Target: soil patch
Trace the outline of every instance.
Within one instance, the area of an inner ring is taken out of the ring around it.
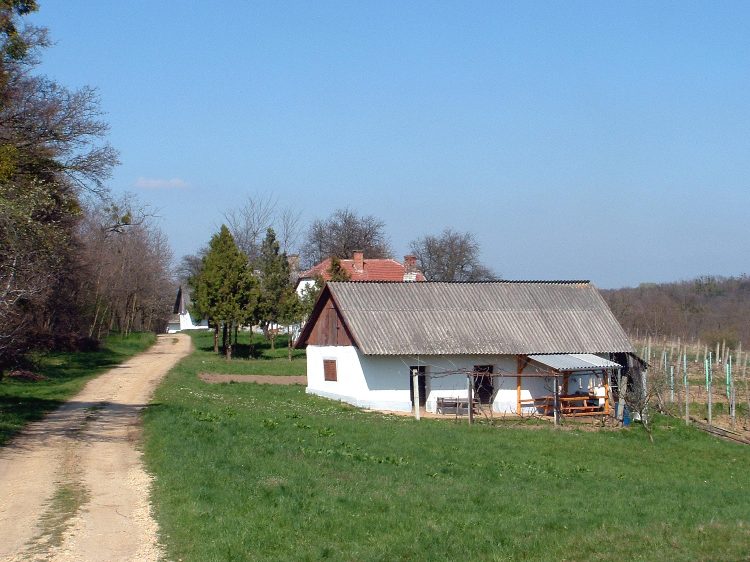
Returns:
[[[200,373],[199,378],[205,382],[214,384],[219,383],[252,383],[263,384],[286,385],[307,385],[307,376],[263,375],[239,375],[227,374],[205,373]]]

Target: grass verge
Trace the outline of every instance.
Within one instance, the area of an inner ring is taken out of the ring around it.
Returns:
[[[145,415],[145,457],[154,478],[153,501],[169,559],[189,561],[258,560],[420,560],[459,559],[482,560],[745,560],[750,549],[750,448],[718,440],[666,418],[655,418],[653,445],[639,426],[624,431],[557,431],[547,425],[532,430],[510,425],[475,425],[439,420],[421,420],[370,413],[305,394],[302,387],[232,384],[209,385],[198,380],[197,373],[215,366],[198,344],[196,353],[179,364],[167,377]]]
[[[287,375],[306,375],[306,362],[304,350],[292,350],[292,361],[288,360],[287,335],[281,335],[276,338],[275,349],[271,350],[271,345],[262,335],[245,332],[241,332],[237,343],[233,348],[233,359],[229,361],[213,352],[213,333],[209,331],[199,331],[189,333],[193,339],[195,353],[187,360],[199,372],[206,372],[223,374],[274,375],[282,376]]]
[[[40,419],[47,413],[57,408],[81,389],[88,380],[144,350],[154,343],[156,336],[152,333],[136,333],[128,336],[112,335],[105,340],[98,351],[78,352],[38,353],[31,358],[35,365],[34,372],[44,376],[45,380],[33,382],[29,381],[14,380],[7,377],[0,381],[0,445],[4,444],[28,423]]]

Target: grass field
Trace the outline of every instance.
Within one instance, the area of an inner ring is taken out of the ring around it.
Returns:
[[[34,373],[46,376],[45,380],[33,382],[6,378],[0,381],[0,445],[4,444],[28,422],[40,419],[45,414],[55,409],[79,391],[87,381],[111,367],[148,348],[155,340],[154,333],[136,333],[125,337],[113,335],[106,339],[98,351],[53,353],[36,354],[30,358],[34,364],[32,369]]]
[[[666,418],[656,418],[653,445],[639,427],[621,431],[555,430],[547,424],[489,426],[373,414],[305,394],[303,388],[244,384],[207,385],[196,378],[197,372],[212,371],[268,373],[271,363],[283,375],[282,360],[268,359],[227,362],[210,354],[199,336],[196,351],[169,374],[146,413],[145,459],[156,477],[153,498],[168,554],[173,560],[443,560],[746,560],[750,547],[750,448],[717,440]],[[289,374],[300,374],[299,358],[288,367]]]

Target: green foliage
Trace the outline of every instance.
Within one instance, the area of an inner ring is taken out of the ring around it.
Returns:
[[[44,376],[44,380],[33,382],[15,380],[7,377],[0,381],[0,444],[4,444],[28,422],[40,419],[47,413],[57,408],[82,389],[88,380],[151,346],[155,340],[154,333],[132,333],[126,337],[116,334],[109,336],[103,343],[99,350],[87,352],[59,352],[39,353],[32,356],[34,373]]]
[[[349,274],[341,265],[340,259],[334,255],[331,259],[331,262],[327,272],[328,274],[328,279],[331,281],[349,281],[351,278]]]
[[[268,228],[260,252],[257,264],[260,278],[260,298],[257,318],[261,326],[266,328],[274,324],[289,324],[297,322],[301,314],[300,302],[290,281],[290,271],[288,259],[285,253],[280,252],[280,245],[272,228]]]
[[[17,17],[28,15],[29,13],[37,11],[38,7],[36,0],[2,0],[0,3],[0,51],[3,59],[20,60],[27,56],[28,50],[30,46],[28,40],[18,28],[18,24]]]
[[[22,23],[22,17],[38,9],[35,0],[0,0],[0,366],[14,363],[40,339],[35,332],[45,336],[72,332],[81,324],[75,316],[82,315],[74,298],[83,292],[75,276],[83,267],[75,246],[76,228],[81,215],[79,196],[82,188],[101,194],[106,193],[104,181],[117,161],[116,152],[107,145],[96,145],[107,131],[107,124],[101,121],[96,92],[91,87],[72,92],[45,76],[33,74],[39,49],[48,45],[46,30]]]
[[[227,227],[222,225],[220,231],[211,238],[207,252],[202,260],[200,272],[189,281],[193,291],[194,314],[198,317],[207,317],[213,326],[237,326],[250,322],[256,315],[259,296],[258,284],[245,255],[238,249]]]
[[[447,420],[414,419],[367,412],[305,394],[304,388],[248,384],[207,385],[197,378],[207,353],[200,349],[171,372],[145,415],[145,458],[155,477],[153,502],[170,560],[320,560],[454,560],[743,560],[750,549],[750,473],[750,448],[721,441],[665,418],[655,418],[653,446],[639,426],[620,431],[556,431],[547,424],[468,425]]]
[[[325,283],[325,281],[322,276],[316,275],[314,283],[303,288],[300,298],[300,309],[302,318],[305,319],[309,317],[320,294]]]

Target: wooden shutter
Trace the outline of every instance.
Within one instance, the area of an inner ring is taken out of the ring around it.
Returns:
[[[337,367],[336,360],[323,360],[324,374],[324,381],[337,381]]]

